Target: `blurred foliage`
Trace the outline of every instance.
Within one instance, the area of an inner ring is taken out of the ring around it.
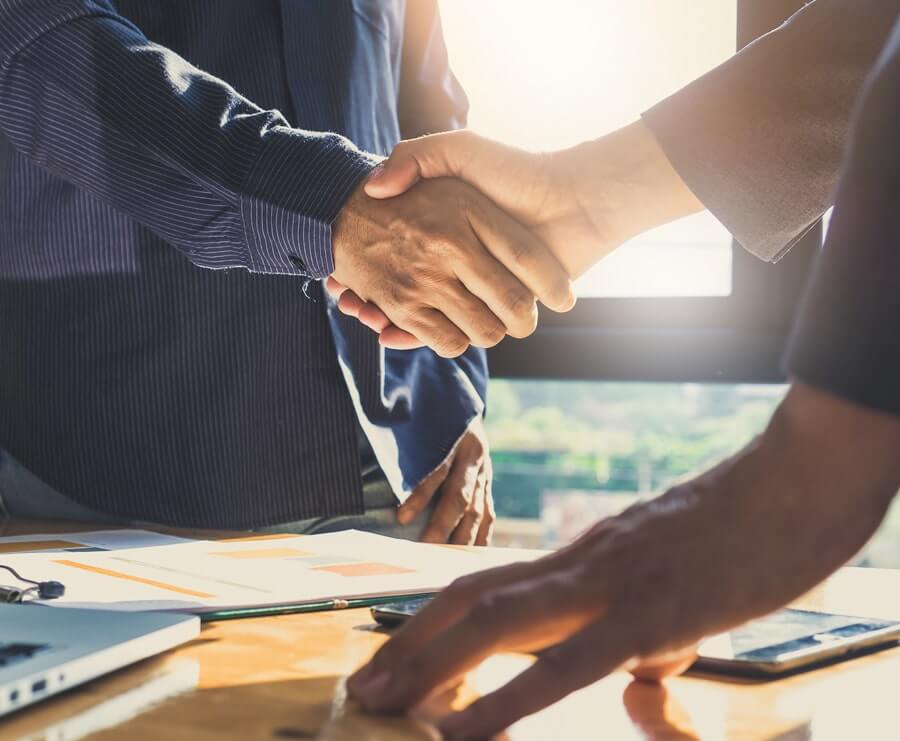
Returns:
[[[784,392],[784,387],[772,386],[519,381],[496,380],[491,383],[487,423],[494,455],[495,469],[494,495],[500,517],[539,517],[541,493],[568,489],[646,493],[662,489],[677,479],[735,452],[761,431]]]

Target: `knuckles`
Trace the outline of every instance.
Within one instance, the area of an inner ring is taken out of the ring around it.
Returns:
[[[481,334],[479,338],[479,344],[484,347],[493,347],[500,343],[505,338],[507,330],[505,326],[498,322],[489,324],[480,330]]]
[[[549,289],[548,298],[548,306],[553,309],[560,312],[569,311],[574,305],[574,293],[571,280],[568,277],[560,276],[554,279]]]
[[[441,594],[441,598],[452,604],[459,604],[470,601],[471,598],[478,594],[481,588],[481,581],[478,574],[472,574],[456,578]]]
[[[516,317],[518,322],[515,326],[511,327],[508,331],[511,336],[521,339],[530,336],[536,330],[538,323],[538,310],[535,297],[526,291],[513,290],[509,293],[505,300],[510,313]]]
[[[446,359],[450,359],[458,357],[464,354],[469,348],[469,342],[464,339],[450,339],[436,342],[432,347],[435,353],[441,357]]]

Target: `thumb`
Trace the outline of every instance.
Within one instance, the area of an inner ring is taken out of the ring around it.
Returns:
[[[380,332],[379,343],[387,349],[404,350],[410,350],[425,347],[425,345],[413,335],[391,324]]]
[[[406,501],[398,508],[397,515],[398,522],[402,525],[412,522],[427,506],[447,477],[450,470],[452,461],[448,459],[444,462],[419,484]]]
[[[467,162],[471,160],[476,142],[475,135],[467,131],[460,131],[433,135],[403,142],[396,146],[391,156],[377,167],[367,181],[364,191],[371,197],[381,199],[393,197],[406,192],[422,178],[461,177]]]
[[[397,196],[406,192],[420,180],[420,170],[416,158],[407,154],[399,154],[395,151],[390,157],[375,168],[369,177],[365,185],[365,191],[368,196],[378,199],[385,199]]]

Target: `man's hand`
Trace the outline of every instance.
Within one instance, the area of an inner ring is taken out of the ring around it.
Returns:
[[[572,545],[538,561],[489,570],[455,582],[406,625],[349,682],[349,692],[371,710],[396,711],[411,707],[434,691],[453,682],[494,652],[537,652],[536,663],[509,683],[443,722],[442,731],[449,738],[485,738],[621,667],[644,677],[657,678],[688,666],[697,641],[775,610],[808,590],[856,553],[876,529],[900,483],[900,420],[846,403],[809,387],[795,385],[763,436],[733,458],[695,480],[599,524]]]
[[[394,198],[424,179],[454,176],[471,184],[533,233],[552,251],[571,277],[577,277],[628,239],[648,229],[702,209],[702,205],[684,184],[647,128],[639,122],[596,140],[559,152],[534,154],[492,141],[468,131],[449,132],[400,143],[386,162],[382,163],[366,183],[365,191],[374,198]],[[367,301],[361,296],[343,292],[350,287],[336,276],[329,288],[336,297],[342,294],[341,308],[381,334],[382,344],[402,350],[416,345],[414,333],[398,331],[375,301]]]
[[[455,131],[402,142],[396,146],[391,156],[374,171],[366,183],[366,192],[374,198],[391,198],[405,192],[423,179],[439,177],[456,177],[467,182],[493,200],[497,205],[536,233],[556,254],[571,276],[579,275],[601,254],[615,247],[621,238],[612,231],[617,222],[599,222],[583,207],[578,190],[579,168],[568,152],[535,154],[483,138],[470,131]],[[580,162],[583,168],[591,167],[588,162]]]
[[[463,545],[489,545],[495,517],[492,495],[492,469],[487,438],[483,422],[480,418],[469,429],[446,461],[421,484],[398,510],[398,520],[402,525],[411,522],[437,496],[437,503],[433,510],[429,524],[422,537],[423,542]]]
[[[507,334],[521,338],[533,332],[537,319],[536,297],[551,309],[566,311],[575,303],[569,278],[562,267],[540,240],[472,187],[449,178],[427,182],[390,201],[375,201],[358,188],[342,209],[333,229],[334,279],[355,293],[359,299],[374,303],[396,327],[411,333],[445,358],[463,354],[470,343],[487,348],[496,344]]]

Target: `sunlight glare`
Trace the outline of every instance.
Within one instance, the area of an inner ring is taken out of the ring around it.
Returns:
[[[641,112],[732,55],[735,48],[736,0],[592,0],[558,0],[552,4],[536,0],[441,0],[441,9],[451,64],[471,99],[470,126],[483,134],[533,151],[560,148],[599,136],[636,119]],[[580,296],[691,296],[728,295],[731,291],[731,237],[710,214],[701,214],[642,236],[617,251],[578,282]]]

